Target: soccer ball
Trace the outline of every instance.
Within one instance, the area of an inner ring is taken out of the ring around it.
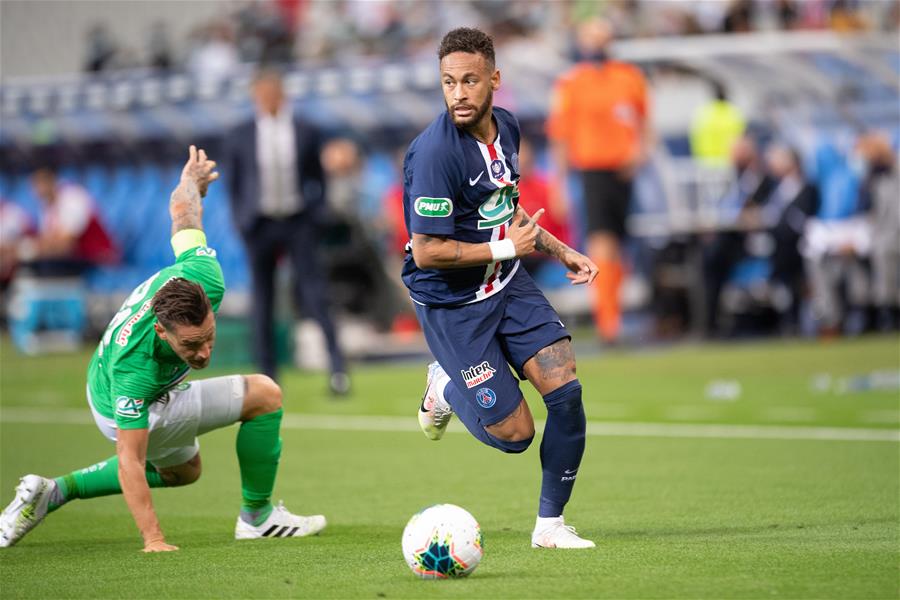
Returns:
[[[471,514],[461,507],[451,504],[439,504],[427,508],[414,515],[404,529],[402,540],[402,548],[405,560],[415,574],[424,579],[440,579],[466,576],[473,572],[483,557],[482,533],[479,524]]]

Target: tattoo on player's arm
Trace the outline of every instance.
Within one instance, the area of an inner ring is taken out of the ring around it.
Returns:
[[[435,237],[423,234],[419,234],[414,236],[413,240],[413,244],[418,247],[424,249],[427,247],[433,246],[436,244],[441,244],[445,241],[443,238]]]
[[[461,260],[462,252],[461,245],[459,240],[456,240],[456,249],[454,259],[454,263],[459,262],[460,258]]]
[[[571,249],[541,228],[535,241],[535,249],[538,251],[557,258],[562,258],[565,253]]]
[[[549,346],[542,349],[534,357],[541,374],[541,379],[548,380],[567,379],[575,374],[576,369],[574,352],[568,339],[562,339]]]
[[[170,198],[170,213],[172,220],[172,234],[185,229],[202,229],[202,210],[201,197],[196,183],[190,180],[182,180],[173,192]]]

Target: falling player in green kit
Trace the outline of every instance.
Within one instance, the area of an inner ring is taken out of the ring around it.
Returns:
[[[242,502],[235,532],[236,539],[304,536],[320,532],[326,525],[324,516],[294,516],[281,505],[273,507],[271,497],[281,452],[280,425],[283,413],[280,387],[266,375],[229,376],[181,383],[192,369],[204,369],[209,363],[216,335],[215,315],[224,294],[224,282],[214,249],[207,247],[202,225],[202,198],[218,174],[203,150],[190,146],[190,155],[169,203],[175,263],[150,277],[134,290],[111,321],[88,367],[87,401],[100,432],[116,444],[116,455],[96,464],[53,479],[28,474],[19,481],[15,498],[0,515],[0,547],[11,547],[47,515],[72,500],[122,494],[142,536],[145,552],[171,551],[179,548],[167,543],[153,507],[150,488],[180,486],[195,482],[202,473],[197,436],[241,421],[236,445],[241,478]]]

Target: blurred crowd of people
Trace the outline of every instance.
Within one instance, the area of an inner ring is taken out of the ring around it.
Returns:
[[[622,334],[622,284],[637,270],[625,252],[634,234],[628,227],[634,180],[655,154],[648,86],[640,70],[609,55],[613,33],[635,36],[747,31],[764,27],[769,17],[780,28],[875,27],[871,4],[843,0],[694,2],[532,2],[515,0],[435,3],[414,0],[310,2],[288,0],[237,4],[232,13],[195,29],[187,54],[178,58],[163,23],[149,29],[148,65],[162,69],[184,67],[209,75],[227,75],[238,63],[271,64],[296,60],[432,54],[440,21],[431,10],[459,12],[452,20],[488,22],[499,40],[546,33],[549,22],[578,23],[571,42],[577,63],[557,80],[544,133],[548,160],[542,162],[544,135],[524,136],[519,156],[521,204],[530,213],[546,208],[542,225],[564,242],[580,245],[600,268],[589,306],[599,340],[615,344]],[[900,183],[893,141],[874,131],[860,134],[850,154],[825,143],[802,154],[784,142],[765,140],[747,132],[747,120],[729,100],[725,88],[713,82],[713,100],[698,109],[690,131],[690,150],[698,163],[734,172],[729,188],[719,202],[716,227],[698,226],[689,232],[689,243],[701,256],[699,286],[683,293],[703,296],[702,309],[682,316],[682,322],[701,322],[708,336],[729,336],[766,325],[740,316],[770,314],[777,330],[794,333],[804,329],[804,319],[823,335],[900,326]],[[325,141],[317,129],[294,114],[274,70],[254,83],[256,118],[228,133],[221,155],[234,222],[245,243],[251,272],[255,330],[269,332],[255,343],[262,371],[274,375],[277,367],[272,352],[273,273],[281,254],[291,255],[295,279],[308,282],[294,289],[295,302],[321,325],[329,350],[335,390],[346,389],[344,358],[337,345],[323,269],[363,284],[364,294],[357,289],[343,296],[364,306],[382,329],[412,321],[397,276],[407,240],[399,178],[373,186],[364,181],[366,151],[358,140],[342,137]],[[13,204],[4,202],[0,246],[0,275],[7,286],[17,265],[48,276],[115,262],[120,255],[87,191],[78,185],[58,182],[52,169],[38,168],[31,181],[44,213],[34,224]],[[101,26],[92,30],[87,69],[98,72],[128,64],[116,40]],[[323,268],[311,259],[322,237],[339,238]],[[285,205],[264,202],[266,188],[295,189]],[[392,171],[399,173],[406,140],[397,140]],[[569,195],[572,180],[580,182],[580,203]],[[532,272],[543,267],[539,257],[523,261]],[[606,18],[589,15],[600,8]]]
[[[730,283],[761,289],[754,299],[774,311],[781,332],[800,333],[802,324],[801,308],[806,305],[816,332],[825,337],[850,332],[896,329],[900,324],[898,310],[900,303],[900,180],[896,155],[888,138],[881,132],[860,133],[849,156],[826,143],[819,146],[812,161],[803,159],[796,149],[775,140],[762,149],[752,136],[741,137],[732,149],[733,182],[720,207],[727,216],[716,232],[702,235],[708,333],[716,337],[735,333],[735,322],[723,323],[723,289]],[[740,282],[739,268],[755,263],[761,267],[754,275]]]
[[[226,75],[240,63],[335,62],[356,62],[367,57],[405,58],[432,55],[445,23],[479,23],[491,32],[500,48],[508,41],[526,39],[568,48],[567,28],[593,15],[608,18],[622,38],[637,38],[778,30],[832,30],[841,31],[893,29],[900,23],[900,4],[868,0],[729,0],[700,2],[682,0],[475,0],[445,2],[438,0],[257,0],[223,4],[223,14],[193,27],[187,39],[173,39],[164,21],[153,22],[139,48],[115,37],[109,24],[98,23],[86,33],[88,42],[84,65],[85,71],[98,72],[132,67],[179,68],[209,75]]]

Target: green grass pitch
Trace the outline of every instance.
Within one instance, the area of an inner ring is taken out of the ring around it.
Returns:
[[[321,536],[305,539],[234,542],[233,529],[240,498],[233,427],[201,437],[204,475],[193,487],[154,491],[154,500],[168,541],[180,546],[180,552],[145,556],[127,508],[119,497],[73,502],[50,517],[15,547],[0,552],[0,595],[4,598],[446,598],[897,598],[900,594],[900,444],[896,443],[900,414],[897,390],[839,393],[810,384],[877,370],[898,370],[898,338],[879,337],[824,345],[800,342],[695,347],[583,357],[578,361],[591,433],[567,520],[599,544],[593,552],[532,550],[529,545],[540,481],[537,443],[524,455],[508,456],[480,445],[455,424],[441,443],[428,442],[417,429],[414,412],[423,387],[425,364],[360,366],[354,373],[354,394],[349,400],[329,401],[322,375],[286,372],[283,380],[287,413],[282,461],[275,495],[296,513],[324,512],[330,525]],[[89,354],[31,359],[18,356],[3,339],[0,354],[0,503],[10,501],[19,475],[30,472],[55,476],[110,456],[114,450],[89,421],[82,378]],[[484,530],[485,558],[470,579],[422,582],[411,574],[400,553],[400,536],[407,519],[420,508],[439,502],[454,502],[473,512]],[[708,398],[703,390],[717,378],[740,382],[740,398]],[[526,393],[537,420],[545,415],[538,396]],[[859,434],[859,440],[839,439],[849,429]]]

